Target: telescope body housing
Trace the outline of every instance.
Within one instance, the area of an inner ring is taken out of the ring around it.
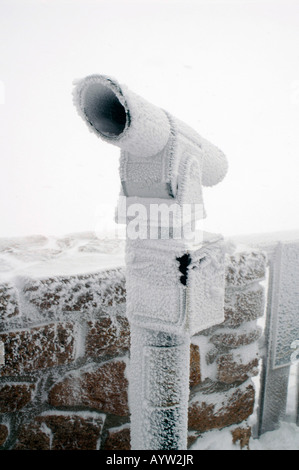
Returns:
[[[125,197],[155,198],[174,201],[180,205],[187,204],[203,204],[202,186],[213,186],[223,179],[227,170],[227,161],[221,150],[203,138],[189,126],[162,109],[150,103],[109,77],[102,75],[91,75],[78,82],[74,94],[75,102],[78,112],[87,124],[90,130],[107,142],[120,147],[121,151],[120,165],[121,193]]]

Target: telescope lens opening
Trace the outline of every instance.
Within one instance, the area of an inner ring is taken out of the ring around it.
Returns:
[[[107,137],[118,137],[125,130],[127,122],[127,113],[125,107],[122,105],[117,96],[109,87],[98,83],[93,83],[88,86],[84,95],[84,111],[89,122],[99,133]]]

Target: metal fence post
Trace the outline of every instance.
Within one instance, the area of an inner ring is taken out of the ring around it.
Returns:
[[[299,241],[277,243],[275,247],[268,246],[269,270],[269,284],[265,333],[266,347],[263,359],[261,378],[258,418],[258,436],[264,433],[278,428],[281,420],[284,418],[286,410],[290,367],[292,360],[292,344],[298,339],[299,325],[299,293],[298,289],[299,277],[298,262],[299,258]]]

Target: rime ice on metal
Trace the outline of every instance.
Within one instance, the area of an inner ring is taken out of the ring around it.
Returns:
[[[290,365],[292,352],[291,344],[299,338],[299,247],[299,243],[292,243],[280,244],[278,250],[277,259],[278,267],[276,275],[274,289],[276,293],[272,303],[273,309],[273,315],[275,319],[275,345],[273,362],[275,367]]]
[[[189,385],[189,360],[191,335],[223,321],[224,287],[224,252],[222,237],[207,235],[190,237],[195,221],[204,217],[202,186],[212,186],[222,180],[227,170],[227,160],[219,149],[205,140],[184,123],[163,110],[149,103],[109,77],[101,75],[91,75],[77,82],[74,92],[74,102],[80,115],[88,125],[89,129],[104,140],[121,148],[120,169],[121,188],[120,201],[126,198],[126,214],[117,214],[116,221],[127,224],[126,267],[127,313],[131,328],[131,357],[129,381],[129,398],[131,413],[132,449],[184,449],[187,445],[187,420]],[[172,213],[173,220],[153,221],[152,206],[161,204]],[[131,230],[136,202],[142,209],[142,216],[138,223],[144,236],[139,240]],[[156,238],[151,236],[153,228],[158,229]],[[186,218],[184,209],[191,208]],[[169,229],[167,238],[165,234],[165,228]]]
[[[290,366],[295,352],[292,347],[298,339],[299,325],[299,241],[285,242],[278,243],[269,259],[270,275],[268,304],[267,309],[266,342],[267,351],[264,357],[259,410],[259,434],[276,429],[285,415],[286,408]]]

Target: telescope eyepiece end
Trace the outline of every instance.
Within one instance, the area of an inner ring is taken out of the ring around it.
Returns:
[[[103,137],[107,139],[119,139],[129,126],[130,122],[130,116],[120,89],[109,79],[103,76],[89,76],[79,86],[79,107],[81,112],[86,120],[93,129]]]

